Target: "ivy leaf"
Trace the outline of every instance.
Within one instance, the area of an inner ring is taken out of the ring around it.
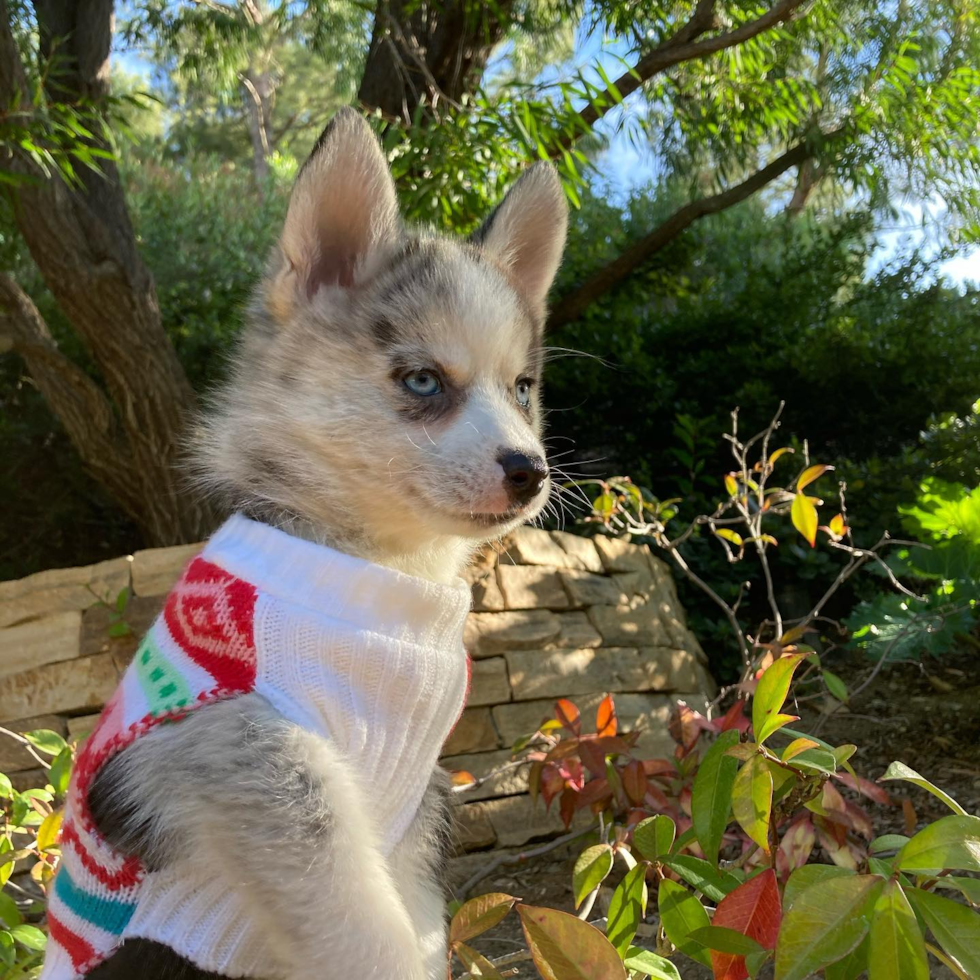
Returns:
[[[626,980],[625,967],[616,950],[598,929],[570,914],[551,909],[520,905],[518,909],[525,937],[534,963],[544,980]]]
[[[502,893],[488,893],[465,902],[453,916],[450,924],[449,935],[450,943],[467,941],[495,926],[505,917],[518,901],[515,897]]]
[[[753,731],[758,744],[762,744],[771,734],[791,721],[797,720],[795,716],[781,715],[779,713],[788,695],[790,684],[795,670],[806,655],[797,653],[784,656],[775,661],[767,668],[758,681],[752,707]]]
[[[877,875],[847,875],[817,883],[800,894],[789,908],[782,921],[776,947],[775,980],[800,980],[845,956],[860,943],[868,931],[873,910],[884,883]]]
[[[670,942],[682,952],[698,962],[710,967],[711,963],[709,954],[701,945],[691,938],[691,934],[698,929],[710,926],[710,922],[706,911],[696,897],[681,885],[668,879],[662,879],[659,886],[658,897],[658,907],[663,928]]]
[[[791,509],[791,519],[794,526],[809,544],[811,548],[815,547],[818,522],[817,510],[811,500],[802,493],[797,493],[793,498]]]
[[[607,844],[601,844],[587,848],[581,853],[576,861],[573,871],[573,890],[575,903],[574,907],[578,909],[587,896],[606,878],[613,868],[614,858],[611,846]]]
[[[914,888],[907,891],[907,896],[915,910],[925,921],[933,935],[945,952],[960,964],[967,974],[972,977],[980,976],[980,916],[961,904],[929,892]]]
[[[891,762],[884,775],[877,781],[903,780],[923,788],[941,800],[955,813],[961,816],[968,816],[967,811],[948,794],[923,777],[917,772],[899,761]]]
[[[609,940],[621,956],[625,955],[636,933],[637,927],[645,914],[647,901],[647,890],[645,882],[647,864],[639,864],[626,874],[613,893],[608,911],[606,932]]]
[[[899,883],[891,879],[886,884],[875,906],[870,931],[869,964],[869,980],[929,980],[929,970],[923,934],[913,911]]]
[[[692,790],[691,808],[693,824],[701,847],[706,859],[716,866],[720,844],[729,820],[732,792],[738,768],[736,760],[726,754],[727,750],[739,743],[739,732],[733,729],[721,734],[706,752],[696,774]]]
[[[980,817],[968,815],[944,817],[928,826],[910,839],[898,856],[895,866],[904,871],[926,871],[955,870],[980,871]]]
[[[633,845],[640,855],[647,860],[655,863],[670,853],[676,834],[676,826],[670,817],[662,814],[642,820],[633,831]]]
[[[732,809],[736,820],[749,837],[768,855],[770,849],[768,839],[773,789],[773,779],[763,756],[755,756],[739,770],[735,780],[732,796]]]

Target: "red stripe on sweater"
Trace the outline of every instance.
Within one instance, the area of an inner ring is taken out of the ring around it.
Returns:
[[[126,858],[119,870],[111,870],[100,863],[86,850],[72,822],[66,822],[61,829],[61,845],[71,845],[86,870],[110,891],[116,891],[136,885],[142,878],[142,865],[136,857]]]
[[[49,912],[47,921],[50,938],[63,948],[68,954],[75,970],[79,971],[97,957],[95,950],[88,942],[68,928]]]

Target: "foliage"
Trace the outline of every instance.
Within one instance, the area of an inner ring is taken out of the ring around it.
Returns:
[[[44,729],[20,734],[0,729],[0,734],[20,742],[46,771],[45,785],[16,791],[7,775],[0,773],[0,820],[0,971],[5,980],[25,980],[38,974],[47,939],[43,921],[44,904],[41,900],[52,880],[60,859],[59,837],[62,803],[68,784],[74,758],[74,747],[53,731]]]
[[[471,899],[454,913],[450,946],[473,976],[500,976],[497,968],[462,943],[495,925],[517,906],[532,957],[541,976],[558,980],[603,977],[679,978],[685,957],[712,967],[715,980],[744,980],[774,960],[776,980],[800,980],[818,972],[827,978],[855,977],[867,968],[871,980],[929,976],[927,952],[968,980],[980,976],[980,915],[954,900],[959,893],[971,904],[980,906],[980,889],[971,874],[979,871],[980,817],[967,814],[957,802],[903,763],[893,763],[879,781],[907,780],[941,799],[953,813],[914,832],[876,836],[862,798],[887,807],[892,802],[884,788],[857,775],[849,762],[857,746],[833,746],[787,727],[796,717],[783,714],[793,674],[811,655],[796,652],[778,658],[754,680],[750,721],[744,700],[736,700],[722,718],[710,718],[679,702],[669,728],[676,747],[672,758],[645,759],[635,751],[639,732],[620,732],[611,696],[602,701],[591,733],[573,703],[562,699],[536,733],[514,746],[515,755],[528,743],[530,793],[549,806],[557,799],[566,827],[581,813],[598,822],[574,867],[573,891],[579,916],[528,907],[509,895],[493,894]],[[596,896],[619,860],[626,872],[613,889],[605,921],[587,922]],[[640,933],[654,885],[660,921],[654,934]],[[544,941],[527,927],[534,921]]]
[[[962,636],[970,633],[977,621],[977,596],[980,591],[980,487],[970,490],[966,486],[928,477],[922,484],[915,504],[899,508],[905,528],[928,545],[924,548],[903,548],[894,554],[890,565],[896,573],[923,581],[929,590],[921,602],[902,596],[881,594],[858,605],[847,621],[855,643],[872,657],[898,660],[945,653]]]

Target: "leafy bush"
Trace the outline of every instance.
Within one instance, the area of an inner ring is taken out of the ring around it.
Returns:
[[[749,721],[741,699],[720,719],[710,720],[681,703],[670,728],[677,745],[673,759],[641,759],[633,751],[638,733],[619,733],[612,698],[599,705],[594,732],[585,733],[578,710],[566,699],[555,704],[555,715],[532,736],[530,788],[549,805],[557,798],[566,826],[580,810],[599,820],[571,875],[577,916],[523,905],[507,894],[484,895],[465,903],[453,916],[449,944],[472,976],[501,977],[499,970],[466,943],[499,922],[516,905],[531,958],[545,980],[653,978],[679,980],[685,959],[711,967],[716,980],[745,980],[774,960],[775,980],[801,980],[818,972],[830,980],[854,979],[868,969],[870,980],[929,977],[928,953],[966,980],[980,978],[980,916],[956,899],[980,906],[980,853],[980,819],[906,765],[893,762],[880,781],[905,780],[939,797],[953,812],[914,833],[876,836],[861,796],[886,805],[891,800],[881,787],[858,776],[848,762],[857,746],[834,746],[786,727],[797,718],[783,713],[794,673],[809,655],[787,650],[756,679]],[[626,871],[612,892],[605,921],[586,922],[601,888],[619,859]],[[651,888],[656,887],[658,927],[640,938]],[[813,863],[818,845],[833,863]],[[703,731],[714,738],[704,749],[699,745]]]

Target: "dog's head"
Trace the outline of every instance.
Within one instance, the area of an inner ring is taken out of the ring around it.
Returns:
[[[246,505],[258,502],[323,527],[356,528],[382,548],[419,548],[441,535],[488,540],[537,515],[548,500],[550,482],[541,435],[540,381],[545,298],[560,261],[568,219],[564,197],[554,169],[542,163],[528,169],[477,233],[466,242],[403,229],[398,215],[394,185],[381,149],[365,122],[350,109],[337,114],[297,178],[281,238],[257,297],[235,372],[206,426],[204,465]]]

